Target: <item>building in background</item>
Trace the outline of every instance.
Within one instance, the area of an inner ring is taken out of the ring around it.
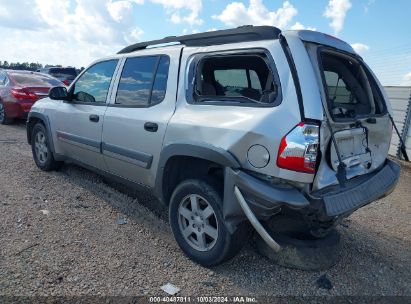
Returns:
[[[403,140],[406,146],[408,156],[411,156],[411,91],[411,87],[389,86],[384,88],[390,100],[393,111],[393,117],[396,124]],[[390,155],[403,159],[400,149],[400,142],[398,136],[393,129],[393,135],[389,152]]]

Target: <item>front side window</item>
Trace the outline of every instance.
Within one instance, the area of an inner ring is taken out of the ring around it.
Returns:
[[[166,89],[169,66],[169,58],[166,56],[147,56],[145,57],[128,58],[124,66],[121,76],[119,84],[115,103],[119,105],[128,106],[147,106],[159,103],[164,99]]]
[[[74,101],[86,103],[106,103],[107,96],[112,78],[118,62],[118,60],[110,60],[95,64],[82,74],[75,84],[72,89],[72,98]]]
[[[197,65],[194,93],[194,100],[199,103],[216,103],[223,102],[227,104],[259,104],[268,105],[272,104],[277,100],[279,85],[267,63],[268,57],[263,54],[245,54],[243,55],[224,55],[206,56],[200,60]]]

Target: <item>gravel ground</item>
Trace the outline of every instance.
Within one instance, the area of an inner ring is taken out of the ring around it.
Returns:
[[[105,182],[101,177],[75,166],[65,165],[60,172],[45,173],[37,169],[32,159],[30,148],[27,144],[24,123],[10,126],[0,126],[0,295],[56,295],[60,296],[91,295],[129,296],[142,295],[165,295],[160,288],[168,281],[181,288],[180,295],[364,295],[404,295],[411,296],[411,210],[411,167],[404,164],[399,185],[392,195],[360,210],[344,221],[339,229],[342,235],[342,249],[340,262],[328,271],[312,272],[293,270],[279,267],[257,254],[251,246],[247,246],[233,260],[210,270],[191,262],[179,249],[168,226],[165,213],[147,193],[130,192],[120,186]],[[319,288],[316,282],[325,273],[334,287],[329,290]],[[119,225],[118,220],[127,219],[127,224]]]

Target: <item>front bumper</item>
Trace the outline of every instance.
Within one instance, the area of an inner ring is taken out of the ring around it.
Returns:
[[[392,161],[387,159],[385,165],[379,170],[372,173],[349,180],[343,188],[338,185],[325,188],[310,194],[304,194],[298,189],[288,186],[273,185],[258,179],[242,171],[226,168],[225,173],[224,201],[223,210],[224,218],[232,228],[245,219],[245,215],[234,193],[236,185],[244,195],[244,198],[255,215],[260,220],[265,220],[277,213],[284,207],[304,213],[314,214],[316,221],[327,222],[339,217],[347,216],[356,210],[392,192],[398,181],[400,173],[400,166]]]

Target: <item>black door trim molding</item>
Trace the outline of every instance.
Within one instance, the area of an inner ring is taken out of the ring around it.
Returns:
[[[146,169],[150,169],[152,164],[153,159],[153,155],[138,151],[126,149],[115,145],[109,144],[102,142],[102,153],[107,156],[133,164],[141,167]]]
[[[101,142],[83,137],[76,135],[60,131],[56,131],[58,139],[83,148],[91,150],[96,152],[101,153]]]

